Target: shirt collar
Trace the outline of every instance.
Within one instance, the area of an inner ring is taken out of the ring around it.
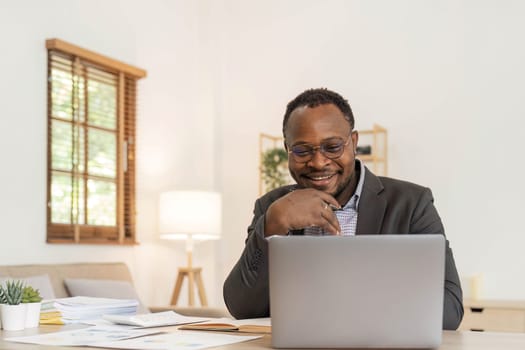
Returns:
[[[359,179],[356,188],[355,192],[343,208],[343,210],[351,208],[355,210],[358,208],[359,200],[360,199],[364,183],[365,173],[365,167],[363,163],[363,162],[356,158],[355,161],[355,170],[359,170]]]

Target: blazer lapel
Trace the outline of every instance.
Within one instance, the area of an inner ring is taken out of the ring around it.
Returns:
[[[384,188],[379,178],[372,173],[365,167],[365,178],[358,209],[358,217],[356,230],[356,234],[380,234],[387,204],[385,199],[380,196],[380,194]]]

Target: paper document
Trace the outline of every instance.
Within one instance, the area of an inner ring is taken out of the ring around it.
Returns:
[[[221,346],[236,343],[243,342],[259,338],[261,336],[248,336],[230,335],[211,333],[175,331],[171,333],[166,333],[119,341],[93,344],[92,346],[108,348],[127,349],[156,350],[195,350]]]
[[[139,327],[156,327],[177,325],[207,321],[210,318],[190,317],[178,314],[173,311],[166,311],[164,312],[152,313],[148,314],[132,315],[125,316],[123,315],[104,315],[103,319],[111,322],[117,324],[127,325]]]
[[[110,326],[108,327],[92,327],[74,330],[34,335],[30,336],[14,337],[3,339],[7,341],[36,344],[58,346],[92,346],[97,343],[102,342],[110,342],[159,333],[155,330],[147,330],[127,329],[120,327]]]

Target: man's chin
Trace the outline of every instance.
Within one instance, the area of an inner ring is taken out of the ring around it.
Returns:
[[[306,181],[301,183],[300,182],[299,186],[305,188],[310,188],[318,190],[326,193],[331,195],[335,197],[335,194],[338,192],[336,184],[335,186],[331,184],[327,185],[320,185],[310,181]]]

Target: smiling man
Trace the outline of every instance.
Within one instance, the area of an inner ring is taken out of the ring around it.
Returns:
[[[288,104],[283,121],[283,132],[286,150],[289,154],[289,171],[297,184],[276,189],[264,195],[255,202],[254,217],[248,231],[245,248],[239,260],[224,283],[224,299],[231,314],[237,318],[269,317],[268,244],[265,238],[273,235],[327,235],[388,234],[444,234],[444,229],[434,204],[430,189],[411,183],[373,175],[356,156],[358,133],[354,128],[354,116],[348,103],[341,95],[326,89],[311,89],[302,93]],[[446,254],[443,329],[457,329],[463,316],[462,292],[452,252],[447,241]]]

